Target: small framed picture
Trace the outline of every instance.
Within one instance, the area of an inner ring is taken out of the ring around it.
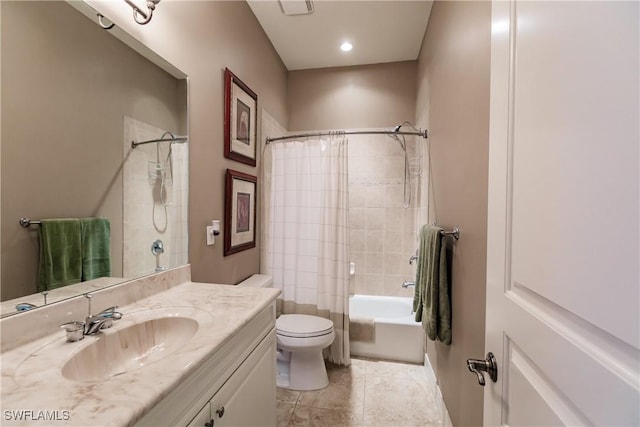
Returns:
[[[224,122],[225,132],[224,156],[227,158],[253,166],[256,166],[257,115],[257,95],[235,75],[229,69],[225,69],[225,118]]]
[[[224,255],[227,256],[256,246],[256,213],[257,177],[233,170],[227,169],[226,176],[225,199],[225,214],[224,227],[225,231],[224,242]]]

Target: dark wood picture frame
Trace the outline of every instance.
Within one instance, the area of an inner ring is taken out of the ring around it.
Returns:
[[[257,177],[248,174],[233,170],[227,169],[226,173],[225,190],[224,242],[224,256],[226,256],[255,247],[256,243]]]
[[[257,139],[257,95],[233,73],[225,67],[224,80],[224,157],[256,167]]]

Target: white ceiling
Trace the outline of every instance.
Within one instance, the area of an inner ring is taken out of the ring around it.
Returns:
[[[315,0],[313,14],[289,16],[284,15],[277,0],[246,0],[289,71],[294,70],[391,62],[417,59],[430,14],[432,1],[418,0],[407,1],[395,0],[380,1],[352,0]],[[348,41],[354,46],[350,52],[342,52],[339,48],[343,41]]]

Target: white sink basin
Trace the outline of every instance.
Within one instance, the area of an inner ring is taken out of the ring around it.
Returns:
[[[122,319],[114,322],[112,327],[77,342],[66,342],[62,329],[46,343],[26,356],[17,367],[13,376],[21,384],[44,381],[51,376],[51,369],[56,370],[60,376],[68,380],[82,382],[103,382],[111,378],[137,371],[147,366],[162,362],[173,355],[179,358],[182,351],[190,351],[197,343],[200,329],[210,327],[212,315],[204,310],[191,307],[175,306],[128,311],[124,310]],[[176,361],[170,361],[171,367],[175,366]]]
[[[164,317],[149,320],[131,325],[121,329],[100,334],[96,340],[72,356],[62,367],[62,375],[68,379],[78,381],[93,381],[102,380],[136,370],[160,360],[178,350],[195,335],[199,326],[197,321],[186,317]]]

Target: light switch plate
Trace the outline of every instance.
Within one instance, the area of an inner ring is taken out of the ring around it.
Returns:
[[[207,246],[210,246],[215,244],[214,230],[214,227],[212,226],[207,226],[206,229],[206,242]]]

